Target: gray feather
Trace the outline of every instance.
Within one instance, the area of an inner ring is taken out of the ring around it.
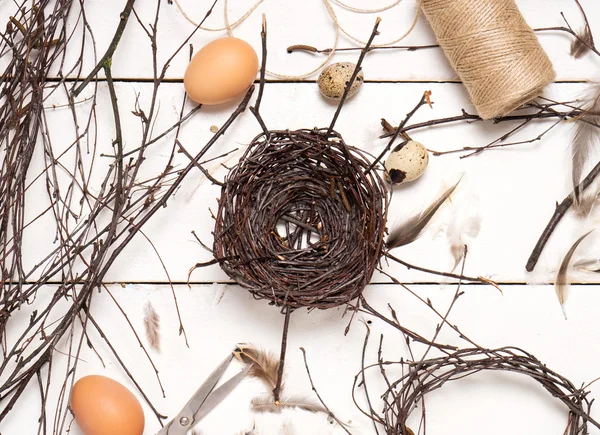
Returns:
[[[600,273],[600,258],[585,258],[574,262],[573,266],[576,270],[581,272],[596,273]]]
[[[460,179],[456,184],[447,190],[428,207],[425,210],[418,214],[410,217],[403,223],[391,232],[387,240],[386,245],[388,249],[392,249],[409,244],[418,239],[429,222],[442,205],[452,194],[460,182]]]
[[[600,98],[600,85],[596,84],[591,88],[591,94],[587,97],[582,109],[586,112],[576,119],[572,148],[572,180],[574,191],[574,206],[579,215],[588,215],[598,196],[598,190],[596,186],[591,186],[584,192],[579,192],[578,185],[581,183],[583,171],[588,167],[587,162],[595,153],[599,149],[600,141]]]
[[[151,302],[149,300],[144,307],[144,325],[146,336],[151,347],[158,352],[160,352],[160,317],[154,308]]]
[[[567,296],[567,292],[570,284],[568,277],[568,272],[571,261],[577,248],[581,243],[592,231],[590,231],[581,236],[571,247],[565,256],[558,271],[555,286],[555,290],[566,320],[565,304]]]
[[[583,31],[578,33],[578,39],[576,37],[571,46],[571,54],[576,60],[582,57],[590,51],[590,47],[594,47],[594,42],[592,34],[589,26],[586,26]]]

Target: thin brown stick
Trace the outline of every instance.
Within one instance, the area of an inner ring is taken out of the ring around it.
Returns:
[[[214,184],[220,186],[224,186],[224,184],[216,179],[188,152],[178,139],[175,142],[179,148],[180,152],[184,154],[204,175],[208,179]]]
[[[272,392],[274,401],[277,406],[280,402],[280,398],[281,388],[283,380],[283,376],[284,368],[287,346],[287,342],[289,329],[289,323],[292,310],[289,306],[284,308],[285,312],[285,316],[282,336],[279,363],[277,375],[277,380],[276,385]]]
[[[557,31],[562,32],[568,33],[576,39],[583,45],[591,51],[600,57],[600,51],[596,47],[594,43],[593,36],[591,41],[587,41],[580,36],[577,32],[575,32],[567,20],[564,14],[561,11],[561,15],[567,26],[568,27],[560,26],[540,28],[534,29],[534,31],[539,32]],[[586,27],[589,29],[589,22],[586,15],[584,10],[579,1],[580,0],[575,0],[583,15]]]
[[[369,47],[368,51],[393,50],[405,50],[409,52],[433,48],[439,48],[439,44],[429,44],[427,45],[399,45],[381,46]],[[319,49],[309,45],[299,44],[290,46],[286,49],[288,53],[300,52],[304,52],[324,54],[328,54],[332,52],[333,48]],[[358,51],[363,49],[360,47],[347,47],[345,48],[336,48],[335,51],[339,52]]]
[[[89,320],[105,342],[109,347],[114,356],[117,360],[129,378],[134,384],[147,403],[151,408],[156,417],[161,425],[162,427],[162,421],[168,417],[157,411],[150,400],[133,375],[129,370],[126,365],[121,358],[116,350],[106,336],[102,329],[89,312],[86,312]]]
[[[315,393],[319,401],[325,409],[330,417],[334,419],[338,424],[347,434],[352,435],[348,430],[343,422],[339,420],[327,406],[323,400],[318,392],[314,383],[308,366],[306,350],[302,347],[300,347],[301,352],[302,350],[305,367],[311,386],[311,388]]]
[[[430,91],[425,91],[421,99],[407,115],[404,119],[391,135],[391,138],[385,148],[377,157],[373,162],[367,171],[371,171],[381,160],[390,149],[395,141],[401,133],[405,133],[406,131],[405,127],[408,122],[420,108],[424,105],[428,103],[431,93]],[[386,120],[385,126],[387,130],[389,127],[389,123],[388,124]]]
[[[404,50],[410,52],[414,52],[427,49],[440,48],[439,44],[425,44],[421,45],[391,45],[370,47],[368,51]],[[580,37],[567,23],[568,27],[557,26],[553,27],[535,28],[533,32],[547,32],[551,31],[568,33],[575,38],[581,40],[581,42],[597,54],[600,55],[600,53],[596,51],[595,46],[585,43]],[[296,44],[290,46],[286,49],[288,53],[300,52],[320,54],[330,54],[334,49],[330,48],[320,49],[310,45],[302,44]],[[336,52],[362,51],[362,47],[345,47],[343,48],[334,48]],[[582,13],[587,27],[589,28],[589,22],[586,14],[579,0],[574,0]],[[560,13],[565,19],[564,14]]]
[[[377,414],[372,405],[371,399],[368,390],[367,383],[364,371],[361,374],[362,377],[360,385],[363,389],[366,397],[370,415],[377,415]],[[363,344],[361,362],[361,367],[365,366],[366,353],[370,335],[371,331],[369,325],[365,322],[366,331],[364,340]],[[376,434],[379,435],[377,424],[377,421],[374,417],[372,420],[374,428]]]
[[[101,69],[111,68],[112,58],[119,44],[128,21],[135,2],[135,0],[127,0],[126,6],[120,14],[120,21],[112,40],[107,50],[101,59],[84,80],[73,92],[73,97],[77,97],[81,92],[98,73]]]
[[[260,72],[260,77],[258,95],[254,106],[251,106],[249,109],[256,119],[265,134],[268,134],[269,131],[260,113],[260,106],[265,86],[265,80],[267,57],[267,23],[265,15],[263,13],[263,17],[261,35],[262,57]]]
[[[406,267],[409,269],[413,269],[430,274],[446,277],[469,282],[475,282],[483,284],[489,284],[493,281],[479,277],[475,277],[467,276],[461,274],[457,274],[449,272],[445,272],[427,268],[411,264],[387,252],[385,256],[393,261]]]
[[[260,111],[260,106],[262,99],[265,83],[266,66],[267,58],[267,23],[265,15],[263,13],[262,22],[261,38],[262,56],[260,72],[260,77],[259,88],[257,98],[254,107],[257,113]]]
[[[533,271],[543,250],[555,229],[572,205],[574,196],[577,189],[581,192],[586,190],[600,174],[600,162],[598,162],[590,172],[572,193],[568,196],[556,207],[552,216],[538,240],[526,264],[526,270],[529,272]]]
[[[103,284],[103,287],[107,293],[113,301],[121,313],[128,324],[136,339],[136,340],[149,361],[153,369],[162,394],[163,398],[165,397],[165,391],[160,378],[158,369],[155,364],[143,343],[133,325],[126,314],[124,310],[110,291],[107,286]]]
[[[346,100],[351,87],[358,75],[361,70],[361,66],[364,59],[375,37],[375,36],[379,34],[378,29],[381,19],[378,17],[376,21],[371,34],[368,40],[366,45],[362,49],[358,60],[355,67],[352,75],[350,79],[346,84],[343,94],[337,107],[327,132],[327,137],[331,134],[334,129],[337,120],[341,112],[343,106]]]

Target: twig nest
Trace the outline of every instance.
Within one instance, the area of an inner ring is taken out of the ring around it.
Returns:
[[[394,185],[409,182],[415,180],[421,176],[428,165],[429,157],[427,149],[419,142],[410,140],[404,144],[398,145],[389,155],[385,163],[385,177],[388,182]]]
[[[325,68],[321,73],[318,79],[319,90],[323,96],[333,99],[339,99],[343,96],[346,85],[350,80],[356,67],[357,64],[346,62],[332,64]],[[349,90],[347,97],[348,98],[354,95],[360,88],[364,80],[364,75],[362,71],[360,71]]]
[[[328,134],[323,130],[299,130],[295,131],[269,131],[258,136],[253,140],[240,161],[227,175],[221,193],[215,226],[213,252],[222,269],[235,281],[252,292],[255,297],[267,299],[278,306],[328,308],[345,304],[358,297],[369,282],[381,255],[386,224],[389,195],[382,179],[376,170],[369,170],[371,157],[359,149],[346,145],[337,133]]]

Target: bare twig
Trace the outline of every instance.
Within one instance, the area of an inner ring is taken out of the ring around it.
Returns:
[[[299,347],[303,354],[304,362],[307,373],[312,389],[315,393],[319,401],[326,410],[329,416],[335,420],[338,424],[347,434],[352,435],[348,430],[343,422],[339,420],[327,406],[321,397],[317,390],[312,378],[309,368],[307,360],[306,350],[302,347]]]
[[[378,29],[381,19],[378,17],[376,20],[374,27],[365,47],[361,48],[361,53],[357,62],[354,70],[352,75],[350,79],[346,84],[344,91],[328,129],[327,135],[329,136],[333,130],[335,126],[337,120],[340,114],[349,92],[351,87],[355,80],[361,70],[361,66],[364,59],[375,37],[375,36],[379,34]]]
[[[574,196],[577,189],[581,192],[586,190],[600,174],[600,163],[599,161],[583,180],[576,189],[559,204],[557,205],[551,218],[537,242],[526,264],[526,270],[529,272],[533,271],[545,246],[556,227],[572,205]]]
[[[428,104],[431,93],[430,91],[425,91],[421,99],[413,109],[407,114],[405,118],[401,123],[398,128],[395,129],[393,133],[390,133],[392,136],[384,150],[378,155],[369,168],[368,171],[371,171],[381,160],[385,155],[391,148],[393,144],[401,133],[405,133],[406,131],[405,127],[408,122],[414,115],[423,105]],[[385,127],[389,128],[389,123],[386,122]]]
[[[112,63],[112,57],[118,46],[126,26],[135,2],[135,0],[127,0],[126,6],[120,14],[120,21],[112,40],[107,50],[101,59],[84,80],[73,92],[73,97],[77,97],[81,92],[98,73],[102,69],[110,68]]]
[[[279,404],[280,399],[280,395],[283,378],[283,374],[286,354],[290,318],[292,310],[290,307],[285,307],[285,317],[282,336],[281,346],[276,386],[273,390],[273,398],[275,403]]]

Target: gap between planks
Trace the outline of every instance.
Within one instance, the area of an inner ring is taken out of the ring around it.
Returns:
[[[220,281],[190,281],[189,283],[184,281],[173,281],[170,283],[167,281],[110,281],[101,283],[104,285],[161,285],[168,286],[172,284],[174,286],[203,285],[225,285],[238,286],[238,284],[232,281]],[[446,286],[457,285],[458,281],[452,281],[439,282],[435,281],[425,281],[405,282],[402,284],[413,286]],[[494,281],[494,283],[501,287],[528,286],[536,287],[541,286],[554,287],[554,282],[535,284],[530,284],[526,282],[502,282]],[[489,287],[490,284],[475,282],[461,282],[461,286],[484,287]],[[600,286],[600,282],[589,282],[571,283],[570,286]],[[373,282],[368,286],[396,286],[397,284],[390,282]],[[59,285],[64,284],[64,281],[49,281],[43,285]],[[22,285],[30,285],[37,284],[37,282],[28,282],[22,282]],[[7,286],[17,284],[15,281],[3,284]]]
[[[363,80],[367,84],[462,84],[461,80]],[[131,78],[124,77],[120,78],[113,78],[113,82],[118,83],[153,83],[155,79],[149,78]],[[316,84],[317,80],[270,80],[268,79],[264,81],[269,84]],[[83,81],[83,79],[77,78],[65,78],[51,77],[46,79],[47,82],[65,82],[70,83]],[[553,84],[585,84],[590,83],[590,80],[578,79],[572,80],[558,80],[551,83]],[[183,83],[183,79],[179,78],[164,78],[161,83]],[[99,83],[106,82],[105,78],[92,79],[90,83]],[[254,84],[259,84],[259,80],[255,80]]]

